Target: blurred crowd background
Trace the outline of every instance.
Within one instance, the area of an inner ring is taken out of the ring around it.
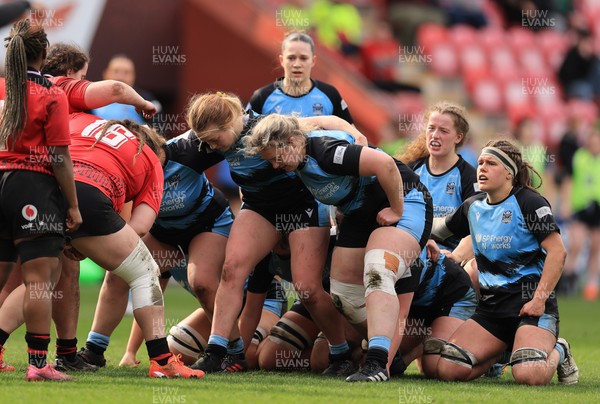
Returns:
[[[160,105],[161,111],[148,123],[168,138],[186,131],[183,107],[192,94],[213,91],[236,92],[245,104],[256,88],[283,75],[278,60],[280,41],[287,32],[301,29],[315,38],[317,61],[311,77],[335,85],[347,103],[357,126],[372,142],[394,156],[425,128],[424,110],[436,101],[447,100],[467,106],[471,125],[470,140],[462,150],[463,157],[475,166],[480,146],[492,137],[505,136],[519,141],[527,158],[543,177],[540,191],[551,203],[571,252],[560,287],[563,293],[583,293],[590,301],[598,297],[600,234],[600,126],[597,119],[600,102],[600,1],[594,0],[120,0],[45,0],[27,5],[29,16],[44,25],[51,41],[74,42],[90,52],[91,60],[87,79],[118,78],[136,87],[144,96]],[[573,218],[574,207],[581,210],[582,198],[598,221],[587,223]],[[225,189],[232,189],[226,170],[215,169],[208,175]],[[0,0],[0,5],[26,2]],[[0,34],[9,32],[6,25]]]

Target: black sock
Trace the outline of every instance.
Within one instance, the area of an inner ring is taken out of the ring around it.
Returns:
[[[10,336],[10,334],[1,329],[0,330],[0,349],[5,344],[7,340]]]
[[[227,354],[227,348],[216,344],[208,344],[205,350],[207,354],[215,355],[221,358],[224,358]]]
[[[339,354],[335,354],[329,353],[329,361],[331,362],[335,362],[347,360],[351,360],[351,354],[349,350]]]
[[[379,365],[385,368],[387,364],[388,360],[388,353],[386,350],[378,348],[369,348],[367,352],[367,354],[366,361],[373,360],[379,363]]]
[[[95,344],[93,342],[87,341],[86,344],[86,349],[87,349],[98,355],[103,355],[106,350],[106,349]]]
[[[58,338],[56,342],[56,352],[57,356],[66,357],[67,361],[72,362],[76,360],[77,348],[77,338],[69,339],[62,339]]]
[[[47,357],[48,347],[50,340],[50,334],[37,334],[26,332],[25,338],[28,348],[29,364],[34,366],[38,368],[42,368],[46,366],[47,361]]]
[[[148,353],[150,360],[156,361],[159,365],[163,366],[167,364],[169,359],[172,355],[169,349],[166,337],[161,338],[149,341],[146,341],[146,345]]]

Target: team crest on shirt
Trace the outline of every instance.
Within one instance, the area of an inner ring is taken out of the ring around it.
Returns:
[[[448,182],[446,187],[446,191],[444,191],[448,194],[453,195],[455,194],[455,189],[456,185],[455,182]]]
[[[508,210],[506,211],[504,211],[502,215],[502,223],[507,223],[505,224],[512,222],[512,211]]]
[[[168,189],[172,189],[177,187],[180,181],[180,177],[179,174],[174,174],[174,175],[170,177],[167,181],[167,187]]]
[[[281,105],[277,105],[276,107],[275,105],[275,113],[280,114],[281,114],[282,108],[282,106]]]
[[[475,217],[476,215],[476,221],[479,221],[480,217],[480,212],[476,212]]]
[[[313,114],[316,115],[322,115],[324,110],[324,108],[322,104],[320,103],[314,103],[313,106]]]

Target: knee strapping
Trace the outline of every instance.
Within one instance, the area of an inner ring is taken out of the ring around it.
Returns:
[[[299,325],[283,316],[280,320],[270,331],[269,340],[288,349],[301,351],[307,348],[311,345],[312,340]]]
[[[22,263],[38,258],[58,258],[64,246],[65,242],[64,238],[58,235],[48,234],[33,239],[25,240],[16,245],[15,247],[17,254],[20,258]]]
[[[189,325],[180,323],[172,327],[171,328],[167,337],[167,341],[170,347],[188,356],[197,358],[204,352],[207,342],[202,336],[202,335]]]
[[[442,348],[441,353],[441,357],[452,362],[465,367],[471,368],[478,363],[478,362],[474,355],[468,351],[461,347],[451,342],[447,342]]]
[[[365,289],[364,285],[349,284],[332,279],[330,281],[330,292],[334,305],[347,319],[350,324],[360,324],[366,320],[367,316],[365,298]]]
[[[521,363],[528,362],[546,361],[547,357],[547,353],[544,351],[536,348],[530,347],[525,347],[517,349],[513,352],[511,356],[509,361],[509,365],[513,366]]]
[[[423,342],[423,355],[440,355],[444,346],[448,343],[448,341],[440,338],[433,337],[428,339]]]
[[[372,249],[366,253],[364,259],[365,267],[363,283],[366,289],[365,298],[371,293],[377,291],[384,292],[396,297],[397,295],[394,287],[398,275],[402,275],[406,270],[406,265],[403,259],[397,254],[387,250],[379,249]]]
[[[163,306],[163,296],[159,282],[160,270],[146,246],[140,239],[131,253],[112,273],[125,281],[130,286],[132,294],[132,304],[134,310],[148,306]]]

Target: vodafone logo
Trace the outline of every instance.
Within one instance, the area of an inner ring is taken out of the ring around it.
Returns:
[[[26,205],[22,208],[22,215],[25,219],[29,221],[33,221],[37,216],[38,215],[38,211],[36,207],[30,204]]]

